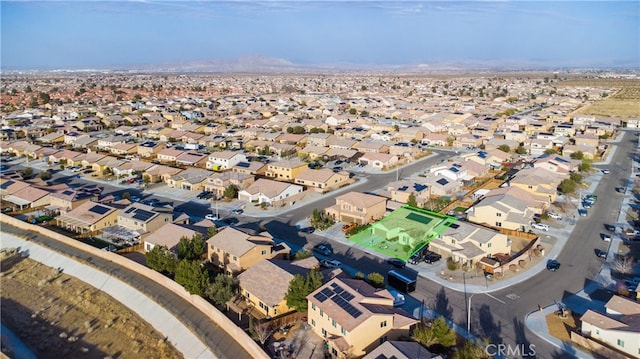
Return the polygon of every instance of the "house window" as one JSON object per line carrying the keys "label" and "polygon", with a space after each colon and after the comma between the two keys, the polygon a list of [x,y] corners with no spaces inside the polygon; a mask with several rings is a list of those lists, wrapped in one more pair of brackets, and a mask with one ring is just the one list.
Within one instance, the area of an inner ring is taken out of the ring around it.
{"label": "house window", "polygon": [[266,255],[267,254],[267,250],[265,249],[266,250],[262,250],[262,255]]}
{"label": "house window", "polygon": [[233,261],[237,261],[237,257],[235,256],[233,256]]}
{"label": "house window", "polygon": [[322,336],[325,337],[327,336],[327,332],[323,327],[322,329]]}
{"label": "house window", "polygon": [[337,326],[336,321],[334,320],[332,320],[332,325],[335,329]]}
{"label": "house window", "polygon": [[336,349],[334,348],[332,348],[332,354],[337,357],[338,355],[338,353]]}
{"label": "house window", "polygon": [[453,238],[451,241],[452,244],[455,244],[456,242]]}
{"label": "house window", "polygon": [[311,309],[315,311],[316,309],[316,307],[314,303],[312,303],[311,307],[313,308]]}
{"label": "house window", "polygon": [[620,339],[617,340],[617,345],[621,347],[624,347],[624,341]]}
{"label": "house window", "polygon": [[383,321],[380,323],[380,327],[382,328],[387,326],[387,321],[385,321],[387,320]]}
{"label": "house window", "polygon": [[502,213],[498,212],[496,214],[497,217],[501,217]]}
{"label": "house window", "polygon": [[341,328],[341,331],[342,335],[347,335],[347,332],[345,328]]}
{"label": "house window", "polygon": [[315,320],[313,318],[311,321],[312,326],[316,327],[314,326],[316,326]]}
{"label": "house window", "polygon": [[499,227],[503,226],[502,225],[502,223],[500,222],[496,222],[496,226]]}
{"label": "house window", "polygon": [[323,317],[323,312],[324,311],[320,310],[320,316]]}
{"label": "house window", "polygon": [[490,241],[487,245],[488,248],[491,248],[492,244]]}

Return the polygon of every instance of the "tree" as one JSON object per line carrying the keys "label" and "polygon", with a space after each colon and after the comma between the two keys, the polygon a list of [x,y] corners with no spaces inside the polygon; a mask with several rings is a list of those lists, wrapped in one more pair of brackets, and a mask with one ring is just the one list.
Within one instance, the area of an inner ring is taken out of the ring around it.
{"label": "tree", "polygon": [[584,153],[580,151],[578,151],[570,154],[570,158],[573,159],[582,160],[584,157]]}
{"label": "tree", "polygon": [[515,152],[518,154],[522,155],[527,154],[528,151],[527,150],[524,146],[519,146],[517,147]]}
{"label": "tree", "polygon": [[615,260],[613,264],[613,269],[617,272],[623,274],[627,274],[632,272],[633,266],[633,258],[629,256],[618,256]]}
{"label": "tree", "polygon": [[178,259],[181,260],[185,259],[188,260],[200,260],[205,248],[205,244],[203,236],[199,233],[195,233],[190,240],[185,236],[181,237],[177,246],[177,251]]}
{"label": "tree", "polygon": [[223,305],[231,299],[235,294],[238,287],[238,282],[235,278],[228,276],[224,274],[218,274],[212,283],[208,284],[205,291],[205,296],[211,300],[214,304],[219,306]]}
{"label": "tree", "polygon": [[580,165],[579,164],[578,170],[582,172],[586,172],[590,171],[591,167],[591,163],[589,161],[585,160],[584,159]]}
{"label": "tree", "polygon": [[182,260],[177,263],[174,280],[179,284],[180,284],[191,294],[201,295],[208,284],[208,276],[205,270],[198,261]]}
{"label": "tree", "polygon": [[34,172],[32,168],[30,167],[25,167],[21,172],[23,179],[31,179],[33,176]]}
{"label": "tree", "polygon": [[218,233],[217,228],[214,226],[212,226],[207,229],[207,233],[206,238],[208,239],[214,236]]}
{"label": "tree", "polygon": [[304,278],[301,274],[296,274],[289,284],[288,292],[285,297],[287,305],[291,308],[295,308],[299,312],[306,312],[308,308],[308,303],[306,297],[321,286],[323,277],[322,273],[316,270],[311,270]]}
{"label": "tree", "polygon": [[252,333],[256,340],[258,340],[263,346],[268,339],[275,331],[275,329],[271,322],[267,322],[255,321],[253,324],[253,328]]}
{"label": "tree", "polygon": [[560,192],[565,193],[563,194],[571,193],[575,192],[577,185],[575,182],[570,179],[565,179],[560,183],[559,188]]}
{"label": "tree", "polygon": [[44,181],[51,179],[51,173],[47,171],[43,171],[39,173],[38,177]]}
{"label": "tree", "polygon": [[128,192],[124,192],[121,197],[123,199],[127,199],[128,201],[131,197],[131,196]]}
{"label": "tree", "polygon": [[509,153],[511,150],[509,146],[505,144],[498,146],[498,149],[506,153]]}
{"label": "tree", "polygon": [[310,251],[305,249],[301,249],[294,254],[294,260],[298,260],[308,258],[312,256],[312,252]]}
{"label": "tree", "polygon": [[409,196],[407,200],[407,205],[413,207],[418,207],[416,197],[414,193],[412,192]]}
{"label": "tree", "polygon": [[165,246],[155,245],[152,250],[148,251],[145,255],[146,263],[148,267],[162,273],[167,274],[171,274],[175,273],[177,261],[173,253]]}
{"label": "tree", "polygon": [[223,193],[224,197],[228,199],[232,199],[237,198],[239,189],[238,188],[236,185],[232,184],[225,188],[225,189]]}
{"label": "tree", "polygon": [[432,321],[430,326],[424,325],[425,324],[418,325],[414,331],[413,338],[424,346],[428,348],[436,345],[440,345],[444,347],[450,347],[456,344],[456,333],[446,322],[445,317],[438,317]]}
{"label": "tree", "polygon": [[373,286],[377,288],[383,288],[385,285],[385,281],[384,276],[379,273],[375,272],[374,273],[370,273],[367,277],[367,282]]}
{"label": "tree", "polygon": [[485,349],[479,346],[474,344],[471,340],[465,340],[463,347],[456,351],[453,357],[455,359],[488,359],[489,357]]}
{"label": "tree", "polygon": [[557,154],[558,154],[558,151],[556,149],[552,148],[548,149],[543,152],[548,155]]}
{"label": "tree", "polygon": [[575,173],[571,173],[569,178],[577,184],[578,184],[582,183],[583,179],[583,177],[581,174],[577,173],[573,172]]}

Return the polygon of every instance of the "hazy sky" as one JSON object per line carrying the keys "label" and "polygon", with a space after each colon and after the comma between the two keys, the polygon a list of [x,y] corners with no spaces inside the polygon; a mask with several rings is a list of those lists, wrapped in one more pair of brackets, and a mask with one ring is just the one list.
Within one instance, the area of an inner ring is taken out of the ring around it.
{"label": "hazy sky", "polygon": [[1,64],[3,69],[23,69],[94,68],[197,60],[228,59],[249,55],[260,55],[285,59],[297,64],[351,63],[372,65],[423,64],[459,61],[488,61],[531,62],[562,66],[579,66],[640,65],[640,1],[633,1],[350,1],[48,1],[1,1]]}

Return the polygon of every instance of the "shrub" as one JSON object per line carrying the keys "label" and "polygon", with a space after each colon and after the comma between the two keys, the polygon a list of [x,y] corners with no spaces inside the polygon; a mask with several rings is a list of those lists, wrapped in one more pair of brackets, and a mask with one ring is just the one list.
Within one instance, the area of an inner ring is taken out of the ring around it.
{"label": "shrub", "polygon": [[385,284],[384,281],[384,276],[379,273],[373,272],[375,273],[370,273],[367,277],[367,282],[373,286],[377,288],[383,288]]}
{"label": "shrub", "polygon": [[458,269],[458,264],[455,262],[454,262],[452,257],[449,257],[447,260],[447,268],[452,271]]}

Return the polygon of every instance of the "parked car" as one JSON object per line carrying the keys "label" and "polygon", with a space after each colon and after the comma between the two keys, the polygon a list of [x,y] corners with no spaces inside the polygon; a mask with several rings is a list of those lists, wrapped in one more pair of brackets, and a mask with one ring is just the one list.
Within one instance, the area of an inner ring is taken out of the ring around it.
{"label": "parked car", "polygon": [[601,172],[604,174],[609,174],[610,172],[611,171],[607,169],[603,169]]}
{"label": "parked car", "polygon": [[238,223],[240,221],[236,218],[232,217],[227,217],[222,220],[223,222],[228,224],[229,225],[233,225]]}
{"label": "parked car", "polygon": [[313,247],[313,251],[317,252],[326,256],[333,254],[333,250],[332,249],[329,245],[325,244],[319,244]]}
{"label": "parked car", "polygon": [[328,268],[341,268],[342,264],[340,261],[331,259],[325,259],[320,262],[321,266]]}
{"label": "parked car", "polygon": [[556,220],[561,220],[562,218],[563,217],[559,214],[554,212],[549,212],[548,215],[551,218],[558,219]]}
{"label": "parked car", "polygon": [[549,226],[546,224],[534,222],[531,222],[531,227],[540,230],[547,231],[549,230]]}
{"label": "parked car", "polygon": [[243,214],[244,210],[243,212],[243,209],[235,209],[230,212],[237,215],[239,215]]}
{"label": "parked car", "polygon": [[585,217],[589,214],[588,213],[587,209],[583,208],[579,208],[581,209],[578,209],[578,212],[579,216]]}
{"label": "parked car", "polygon": [[308,227],[304,227],[300,229],[300,232],[307,233],[314,233],[315,231],[315,227],[310,226]]}
{"label": "parked car", "polygon": [[606,233],[602,234],[601,235],[602,240],[606,242],[610,242],[612,238],[612,236],[610,234]]}
{"label": "parked car", "polygon": [[394,307],[401,306],[405,304],[406,300],[405,296],[397,290],[390,287],[387,287],[387,289],[394,299],[393,305]]}
{"label": "parked car", "polygon": [[206,216],[205,214],[205,219],[213,221],[216,221],[220,218],[219,217],[213,214],[207,214]]}
{"label": "parked car", "polygon": [[594,202],[583,201],[582,203],[582,207],[586,209],[590,209],[592,207],[593,203]]}
{"label": "parked car", "polygon": [[387,263],[395,267],[399,268],[403,268],[407,265],[406,264],[403,260],[396,258],[389,258],[388,260],[387,258]]}
{"label": "parked car", "polygon": [[357,226],[357,224],[355,223],[349,223],[344,225],[343,224],[342,231],[346,233],[356,228]]}
{"label": "parked car", "polygon": [[560,267],[561,266],[560,263],[555,260],[549,260],[546,266],[547,270],[554,272],[558,270]]}
{"label": "parked car", "polygon": [[607,252],[603,250],[599,249],[595,249],[595,253],[597,257],[602,258],[606,258],[607,254]]}
{"label": "parked car", "polygon": [[614,225],[608,224],[604,224],[604,226],[606,230],[611,232],[615,232],[616,227]]}
{"label": "parked car", "polygon": [[440,260],[441,259],[441,255],[433,252],[430,252],[424,256],[424,262],[430,264],[434,263]]}
{"label": "parked car", "polygon": [[409,258],[407,262],[410,264],[415,265],[421,262],[422,258],[421,253],[415,253]]}

